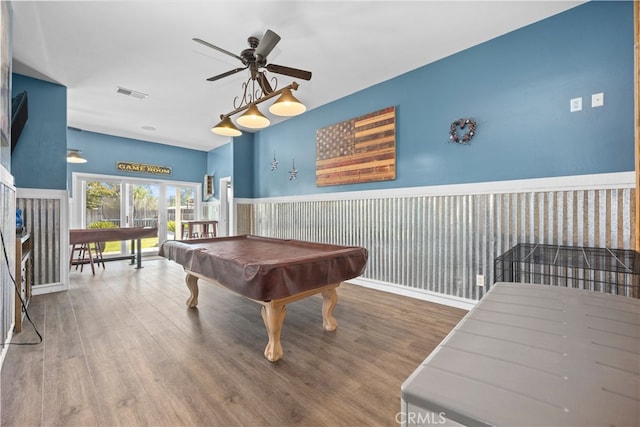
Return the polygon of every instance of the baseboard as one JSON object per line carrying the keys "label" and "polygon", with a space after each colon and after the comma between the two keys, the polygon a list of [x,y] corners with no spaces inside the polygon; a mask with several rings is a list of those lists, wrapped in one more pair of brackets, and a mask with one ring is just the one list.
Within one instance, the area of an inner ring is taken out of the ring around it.
{"label": "baseboard", "polygon": [[0,354],[0,372],[1,372],[3,364],[4,361],[7,353],[8,352],[9,344],[12,340],[14,327],[14,323],[12,323],[9,330],[8,335],[7,333],[7,338]]}
{"label": "baseboard", "polygon": [[68,290],[68,284],[60,282],[55,282],[57,283],[39,284],[35,286],[32,286],[32,294],[33,296],[63,291]]}
{"label": "baseboard", "polygon": [[476,305],[478,301],[470,299],[447,295],[425,290],[412,288],[384,282],[359,277],[346,282],[364,287],[369,288],[422,300],[449,306],[466,310],[470,310]]}

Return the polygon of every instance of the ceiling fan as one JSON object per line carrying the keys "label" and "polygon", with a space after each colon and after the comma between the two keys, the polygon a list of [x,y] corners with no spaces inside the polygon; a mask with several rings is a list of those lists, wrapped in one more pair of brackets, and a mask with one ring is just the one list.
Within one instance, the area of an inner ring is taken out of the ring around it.
{"label": "ceiling fan", "polygon": [[194,41],[240,60],[243,66],[206,79],[208,81],[215,81],[232,75],[247,69],[249,69],[251,75],[251,79],[257,80],[263,91],[268,94],[273,91],[264,73],[259,71],[262,68],[274,73],[280,74],[305,80],[310,80],[312,75],[310,71],[303,70],[279,65],[267,63],[267,57],[281,39],[281,37],[271,30],[267,30],[261,40],[254,36],[248,37],[249,48],[244,50],[238,55],[221,48],[199,38],[193,38]]}

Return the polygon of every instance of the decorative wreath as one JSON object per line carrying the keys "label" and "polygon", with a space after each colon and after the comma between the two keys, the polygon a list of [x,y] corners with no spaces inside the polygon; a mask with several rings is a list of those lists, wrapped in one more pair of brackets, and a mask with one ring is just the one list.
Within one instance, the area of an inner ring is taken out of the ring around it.
{"label": "decorative wreath", "polygon": [[[471,119],[468,118],[464,119],[459,119],[453,122],[450,127],[450,140],[454,142],[459,143],[467,144],[472,138],[475,134],[476,129],[477,125],[475,121]],[[460,137],[457,132],[458,126],[462,131],[469,125],[468,131]]]}

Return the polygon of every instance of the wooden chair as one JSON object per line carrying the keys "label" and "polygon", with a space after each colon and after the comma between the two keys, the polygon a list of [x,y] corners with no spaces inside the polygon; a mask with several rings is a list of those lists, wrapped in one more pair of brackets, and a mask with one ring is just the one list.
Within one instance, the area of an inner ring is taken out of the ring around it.
{"label": "wooden chair", "polygon": [[90,263],[91,268],[92,272],[95,276],[95,269],[91,250],[90,245],[86,243],[80,244],[74,244],[71,251],[69,263],[70,270],[74,264],[77,270],[79,265],[82,273],[84,264]]}
{"label": "wooden chair", "polygon": [[95,273],[95,267],[94,258],[99,267],[101,263],[104,270],[105,266],[101,247],[99,242],[91,243],[74,244],[71,250],[69,265],[70,270],[74,264],[77,270],[79,265],[81,273],[85,264],[90,264],[93,276]]}
{"label": "wooden chair", "polygon": [[92,245],[94,245],[95,258],[99,268],[101,263],[104,271],[105,266],[102,249],[102,244],[103,246],[104,242],[96,242]]}

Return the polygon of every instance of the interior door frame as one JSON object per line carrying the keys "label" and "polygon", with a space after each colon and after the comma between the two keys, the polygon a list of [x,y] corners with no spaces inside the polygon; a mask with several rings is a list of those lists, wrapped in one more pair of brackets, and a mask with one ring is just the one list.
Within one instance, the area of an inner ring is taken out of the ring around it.
{"label": "interior door frame", "polygon": [[219,179],[219,195],[220,204],[219,211],[218,236],[231,236],[236,235],[235,213],[234,206],[234,201],[232,180],[230,176]]}

